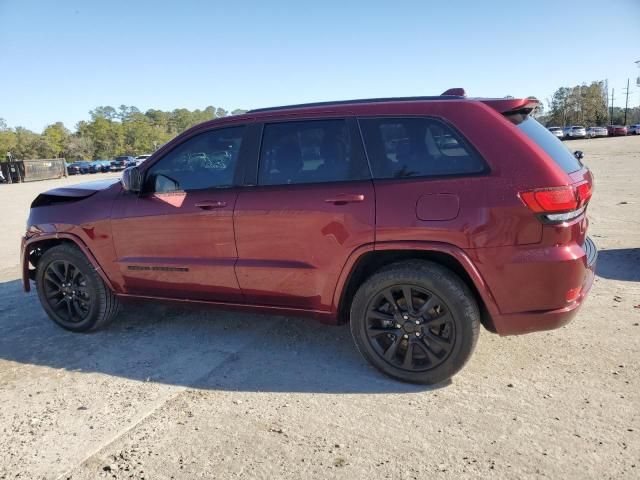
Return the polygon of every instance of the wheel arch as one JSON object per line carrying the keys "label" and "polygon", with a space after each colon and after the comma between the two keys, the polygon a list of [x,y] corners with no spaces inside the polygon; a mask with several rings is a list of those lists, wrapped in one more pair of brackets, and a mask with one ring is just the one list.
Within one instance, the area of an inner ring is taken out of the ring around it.
{"label": "wheel arch", "polygon": [[111,282],[95,257],[81,239],[73,234],[65,233],[50,233],[32,237],[23,241],[22,252],[22,268],[23,288],[28,293],[31,289],[30,280],[34,279],[35,270],[29,267],[30,264],[36,267],[39,260],[43,253],[53,247],[64,244],[69,244],[73,245],[81,251],[92,265],[110,290],[115,291]]}
{"label": "wheel arch", "polygon": [[359,286],[374,273],[385,266],[396,262],[414,259],[432,261],[448,268],[461,278],[470,289],[481,311],[481,320],[484,327],[491,332],[496,331],[493,319],[500,312],[487,285],[473,263],[463,250],[452,245],[435,242],[390,242],[392,243],[377,244],[373,247],[365,247],[353,253],[345,266],[339,280],[334,296],[334,313],[339,324],[348,323],[350,303]]}

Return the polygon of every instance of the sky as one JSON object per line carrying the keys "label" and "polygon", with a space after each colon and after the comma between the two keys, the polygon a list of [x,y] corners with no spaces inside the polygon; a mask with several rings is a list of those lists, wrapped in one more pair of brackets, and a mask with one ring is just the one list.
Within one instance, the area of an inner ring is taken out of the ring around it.
{"label": "sky", "polygon": [[148,109],[202,108],[211,105],[229,110],[328,100],[396,96],[437,95],[451,87],[464,87],[469,96],[500,97],[507,95],[547,98],[559,87],[606,79],[615,90],[615,106],[624,106],[623,89],[631,77],[630,107],[640,104],[640,88],[634,85],[640,69],[634,62],[640,59],[640,0],[520,1],[332,1],[247,1],[39,0],[0,0],[0,115],[10,127],[23,126],[38,132],[51,123],[62,120],[72,131],[78,121],[88,119],[90,110],[101,105],[133,105],[144,111]]}

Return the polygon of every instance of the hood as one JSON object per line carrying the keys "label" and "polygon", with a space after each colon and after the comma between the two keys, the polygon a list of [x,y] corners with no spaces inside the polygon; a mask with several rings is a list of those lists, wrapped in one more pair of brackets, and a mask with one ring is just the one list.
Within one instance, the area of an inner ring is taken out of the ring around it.
{"label": "hood", "polygon": [[109,179],[104,179],[72,185],[72,186],[61,187],[49,190],[42,194],[50,195],[73,197],[78,197],[83,198],[91,195],[99,191],[104,190],[119,182],[120,178],[111,178]]}
{"label": "hood", "polygon": [[80,200],[88,197],[100,191],[105,190],[120,182],[120,178],[110,178],[78,184],[70,186],[55,188],[42,193],[36,197],[31,206],[32,208],[59,203]]}

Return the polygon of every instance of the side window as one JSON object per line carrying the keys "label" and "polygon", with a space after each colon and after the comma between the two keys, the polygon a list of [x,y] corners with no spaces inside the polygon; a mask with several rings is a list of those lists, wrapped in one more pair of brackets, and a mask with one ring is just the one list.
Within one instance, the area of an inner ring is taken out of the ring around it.
{"label": "side window", "polygon": [[487,169],[484,161],[449,127],[438,119],[407,117],[405,118],[384,118],[359,120],[374,177],[379,179],[421,176],[457,175],[481,173]]}
{"label": "side window", "polygon": [[172,150],[151,167],[146,176],[145,185],[145,191],[163,193],[232,186],[239,152],[245,127],[240,126],[207,131],[190,138]]}
{"label": "side window", "polygon": [[260,157],[258,181],[259,185],[277,185],[357,180],[369,178],[368,168],[365,161],[360,156],[356,159],[352,151],[352,145],[346,120],[315,120],[294,122],[266,124],[264,128]]}

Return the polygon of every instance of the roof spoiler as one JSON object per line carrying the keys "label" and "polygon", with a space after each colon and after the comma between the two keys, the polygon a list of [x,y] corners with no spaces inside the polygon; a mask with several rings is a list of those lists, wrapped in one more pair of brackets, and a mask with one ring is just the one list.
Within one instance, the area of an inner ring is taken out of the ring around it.
{"label": "roof spoiler", "polygon": [[540,101],[534,97],[522,98],[513,98],[491,99],[478,99],[500,113],[505,115],[521,113],[522,114],[530,114],[540,103]]}
{"label": "roof spoiler", "polygon": [[464,88],[457,87],[455,88],[451,88],[442,93],[441,96],[457,96],[466,97],[466,93],[464,89]]}

